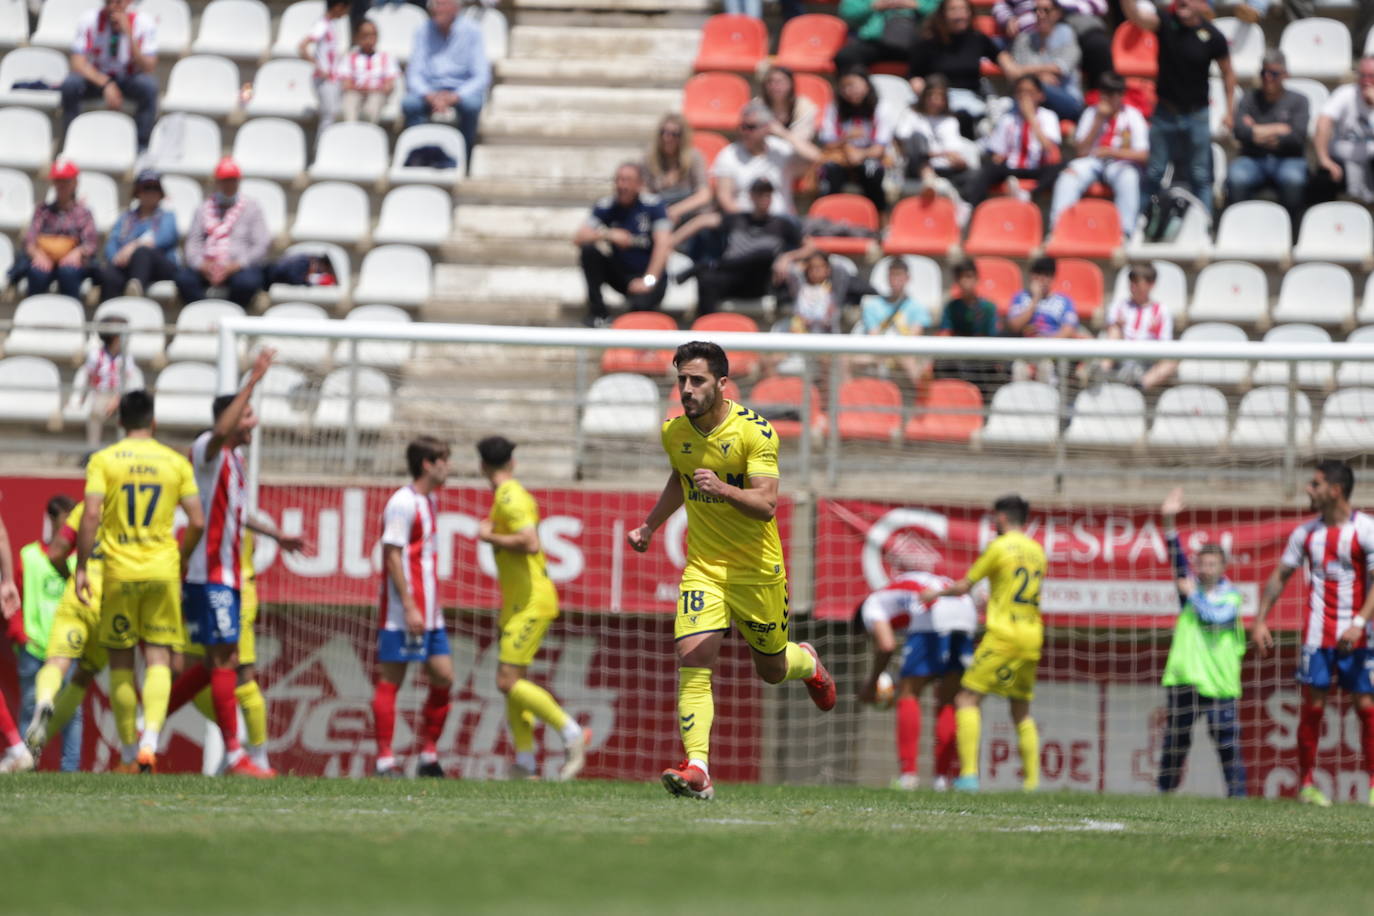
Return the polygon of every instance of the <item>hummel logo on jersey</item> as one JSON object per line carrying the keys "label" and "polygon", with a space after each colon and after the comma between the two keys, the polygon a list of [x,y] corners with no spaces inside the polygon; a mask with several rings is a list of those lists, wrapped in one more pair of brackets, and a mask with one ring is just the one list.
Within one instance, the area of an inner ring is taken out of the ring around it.
{"label": "hummel logo on jersey", "polygon": [[682,454],[690,454],[692,449],[691,448],[691,442],[683,442],[682,445]]}
{"label": "hummel logo on jersey", "polygon": [[691,731],[695,724],[695,714],[691,714],[689,715],[681,716],[681,731],[686,732]]}

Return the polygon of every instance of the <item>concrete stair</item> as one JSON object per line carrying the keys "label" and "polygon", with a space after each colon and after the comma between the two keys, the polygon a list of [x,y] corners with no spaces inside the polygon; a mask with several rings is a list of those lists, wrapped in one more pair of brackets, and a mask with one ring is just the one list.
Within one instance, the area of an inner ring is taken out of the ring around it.
{"label": "concrete stair", "polygon": [[471,204],[458,207],[454,236],[444,249],[446,259],[470,263],[552,266],[570,266],[576,263],[576,251],[571,242],[573,234],[587,217],[587,207],[514,206]]}
{"label": "concrete stair", "polygon": [[614,170],[621,162],[639,159],[643,152],[638,147],[536,146],[483,143],[476,146],[472,157],[469,178],[459,186],[460,210],[463,201],[553,204],[588,207],[597,199],[611,192]]}
{"label": "concrete stair", "polygon": [[577,27],[531,26],[512,27],[510,56],[494,65],[499,81],[594,86],[679,88],[690,74],[700,37],[698,29]]}
{"label": "concrete stair", "polygon": [[681,109],[682,93],[673,89],[625,90],[586,86],[547,86],[506,84],[496,86],[482,119],[482,139],[497,142],[515,142],[601,145],[646,143],[663,114]]}

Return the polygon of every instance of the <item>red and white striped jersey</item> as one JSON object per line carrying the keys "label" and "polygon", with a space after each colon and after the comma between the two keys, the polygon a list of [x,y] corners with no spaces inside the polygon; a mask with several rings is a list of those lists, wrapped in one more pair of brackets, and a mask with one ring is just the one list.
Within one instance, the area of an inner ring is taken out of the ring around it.
{"label": "red and white striped jersey", "polygon": [[399,70],[393,58],[384,51],[377,51],[368,55],[356,49],[340,56],[335,75],[340,82],[349,81],[354,89],[371,92],[384,90],[388,81],[399,77]]}
{"label": "red and white striped jersey", "polygon": [[[1352,619],[1366,598],[1370,573],[1374,570],[1374,519],[1362,512],[1352,511],[1351,517],[1341,526],[1326,526],[1319,517],[1299,526],[1290,537],[1280,562],[1284,567],[1295,568],[1307,565],[1309,593],[1304,626],[1304,646],[1314,648],[1334,648],[1342,632],[1352,624]],[[1363,647],[1367,639],[1367,632],[1357,646]]]}
{"label": "red and white striped jersey", "polygon": [[1173,337],[1172,315],[1159,303],[1152,301],[1140,306],[1128,297],[1114,304],[1110,310],[1107,321],[1108,326],[1115,326],[1119,328],[1124,339],[1130,341],[1170,341]]}
{"label": "red and white striped jersey", "polygon": [[974,631],[977,623],[977,610],[970,596],[938,598],[931,607],[924,606],[918,599],[919,593],[928,589],[942,589],[952,584],[950,579],[927,572],[913,571],[899,575],[886,586],[870,594],[861,607],[861,616],[866,630],[871,630],[874,621],[886,619],[895,632],[931,632]]}
{"label": "red and white striped jersey", "polygon": [[241,556],[247,501],[246,473],[242,454],[238,448],[221,447],[216,455],[206,453],[214,433],[206,431],[194,441],[190,456],[205,518],[205,530],[189,561],[186,582],[194,584],[217,584],[237,589],[241,588]]}
{"label": "red and white striped jersey", "polygon": [[[424,617],[426,630],[442,628],[443,622],[437,595],[436,497],[420,495],[411,485],[396,491],[389,499],[383,513],[382,545],[401,547],[406,586]],[[405,608],[402,598],[384,565],[382,570],[381,601],[379,628],[386,630],[406,630]]]}
{"label": "red and white striped jersey", "polygon": [[320,80],[332,80],[336,78],[335,72],[340,54],[340,40],[335,28],[336,21],[325,17],[315,23],[309,32],[306,40],[313,43],[313,54],[315,66],[314,77]]}

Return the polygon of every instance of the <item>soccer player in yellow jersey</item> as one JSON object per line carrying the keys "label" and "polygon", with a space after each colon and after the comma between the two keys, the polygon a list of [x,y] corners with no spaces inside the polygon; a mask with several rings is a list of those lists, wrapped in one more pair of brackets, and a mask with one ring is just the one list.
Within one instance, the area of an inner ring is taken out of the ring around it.
{"label": "soccer player in yellow jersey", "polygon": [[[77,598],[90,607],[93,597],[88,567],[95,548],[98,530],[104,559],[104,578],[98,639],[109,655],[111,704],[122,746],[121,754],[124,764],[134,752],[138,695],[134,685],[134,649],[141,642],[144,647],[145,673],[142,692],[145,727],[135,755],[141,773],[155,771],[156,750],[165,719],[171,685],[171,655],[185,644],[181,609],[181,580],[186,561],[202,534],[204,520],[191,465],[185,457],[154,439],[154,397],[140,389],[122,395],[117,413],[126,438],[96,453],[88,463],[83,514],[78,534],[75,585]],[[174,514],[179,504],[188,518],[180,549],[174,535]]]}
{"label": "soccer player in yellow jersey", "polygon": [[712,671],[732,621],[749,646],[757,673],[769,684],[802,679],[815,705],[826,711],[835,706],[835,684],[810,644],[789,642],[788,589],[776,517],[779,483],[777,435],[765,417],[723,396],[729,370],[725,352],[715,343],[695,341],[680,346],[674,356],[680,400],[686,414],[664,422],[660,438],[673,470],[646,522],[628,533],[629,544],[638,552],[647,551],[654,533],[684,504],[688,515],[687,554],[675,616],[675,643],[679,669],[679,727],[687,759],[662,774],[663,785],[674,795],[710,800],[715,795],[708,768],[709,736],[713,718]]}
{"label": "soccer player in yellow jersey", "polygon": [[961,761],[960,777],[953,783],[956,790],[977,791],[981,724],[980,703],[990,692],[1007,698],[1017,733],[1023,769],[1023,788],[1033,792],[1039,785],[1039,737],[1030,709],[1043,641],[1043,625],[1040,613],[1040,593],[1047,566],[1043,548],[1023,532],[1030,506],[1021,496],[1011,495],[999,499],[993,504],[994,526],[999,536],[990,543],[963,579],[943,589],[923,592],[920,600],[928,602],[940,597],[966,595],[980,579],[990,581],[985,633],[961,682],[961,689],[955,698],[957,738]]}
{"label": "soccer player in yellow jersey", "polygon": [[508,720],[517,756],[511,778],[533,778],[536,772],[532,725],[536,716],[561,734],[567,753],[558,778],[566,781],[574,778],[583,770],[588,737],[577,721],[567,714],[547,690],[527,679],[527,671],[551,622],[558,616],[558,593],[548,575],[538,532],[539,514],[535,500],[514,476],[513,443],[501,436],[490,436],[477,443],[481,472],[494,491],[490,515],[480,523],[479,539],[492,546],[502,595],[500,652],[496,686],[506,695]]}

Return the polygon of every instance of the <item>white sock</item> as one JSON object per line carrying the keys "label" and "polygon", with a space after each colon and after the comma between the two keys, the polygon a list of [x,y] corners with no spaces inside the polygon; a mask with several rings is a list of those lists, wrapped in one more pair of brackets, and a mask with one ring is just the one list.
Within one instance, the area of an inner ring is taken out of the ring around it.
{"label": "white sock", "polygon": [[27,747],[22,741],[21,742],[8,747],[5,752],[5,758],[11,758],[18,757],[22,751]]}
{"label": "white sock", "polygon": [[574,719],[569,718],[561,730],[561,736],[566,747],[580,741],[583,734],[583,729]]}
{"label": "white sock", "polygon": [[146,728],[143,733],[140,742],[140,750],[149,750],[156,752],[160,738],[160,732],[158,729]]}
{"label": "white sock", "polygon": [[516,754],[515,760],[517,765],[532,773],[536,771],[536,757],[534,751],[521,751]]}
{"label": "white sock", "polygon": [[244,751],[241,747],[227,752],[225,756],[225,760],[229,768],[233,766],[246,755]]}
{"label": "white sock", "polygon": [[128,764],[135,761],[137,754],[137,746],[134,744],[123,744],[121,747],[121,763]]}
{"label": "white sock", "polygon": [[387,756],[385,757],[379,757],[377,761],[376,767],[379,772],[387,771],[395,767],[396,763],[394,756]]}
{"label": "white sock", "polygon": [[438,756],[436,752],[421,751],[420,760],[422,764],[438,763]]}
{"label": "white sock", "polygon": [[689,760],[689,766],[696,766],[709,776],[709,770],[706,762],[699,759],[693,758]]}
{"label": "white sock", "polygon": [[248,755],[253,762],[261,768],[266,769],[270,768],[268,757],[265,749],[265,745],[247,745],[247,751]]}

